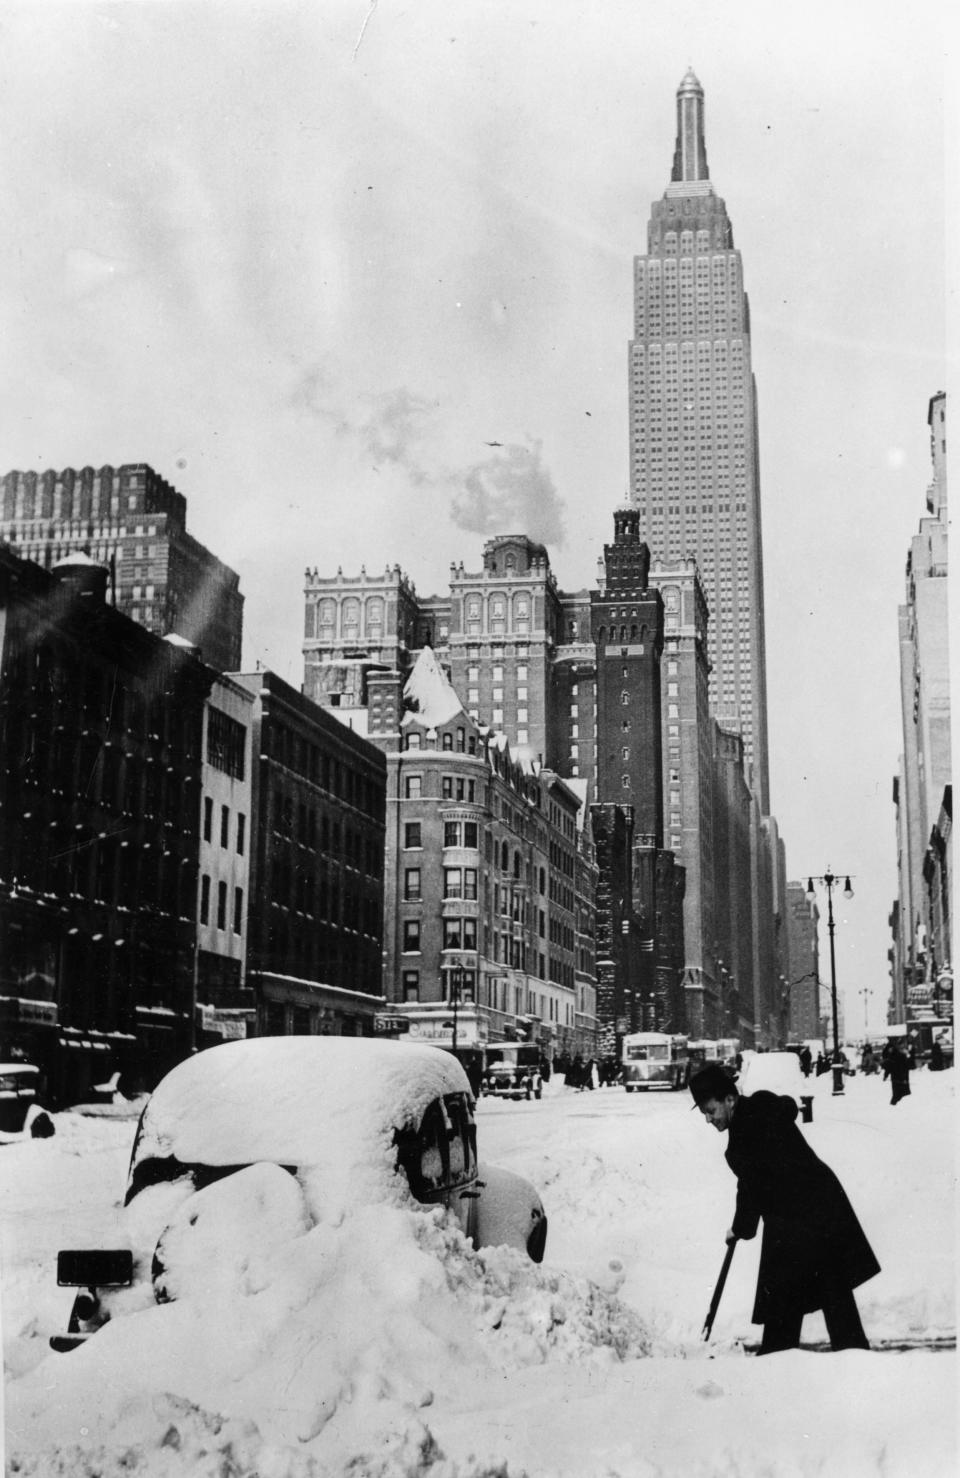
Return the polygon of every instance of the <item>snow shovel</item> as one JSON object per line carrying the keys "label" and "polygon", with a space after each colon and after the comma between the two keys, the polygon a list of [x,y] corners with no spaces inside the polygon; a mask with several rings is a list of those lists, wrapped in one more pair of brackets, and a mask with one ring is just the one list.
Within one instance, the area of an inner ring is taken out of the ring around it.
{"label": "snow shovel", "polygon": [[709,1340],[731,1263],[737,1240],[733,1240],[728,1243],[720,1273],[713,1294],[703,1328],[702,1337],[704,1341]]}

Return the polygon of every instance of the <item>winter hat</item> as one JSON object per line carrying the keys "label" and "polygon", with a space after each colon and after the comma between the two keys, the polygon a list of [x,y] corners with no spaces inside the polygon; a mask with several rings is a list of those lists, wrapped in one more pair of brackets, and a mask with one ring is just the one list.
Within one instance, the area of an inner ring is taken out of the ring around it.
{"label": "winter hat", "polygon": [[733,1076],[717,1063],[710,1063],[696,1072],[690,1079],[689,1086],[697,1107],[701,1107],[711,1099],[721,1101],[729,1095],[738,1096],[738,1090]]}

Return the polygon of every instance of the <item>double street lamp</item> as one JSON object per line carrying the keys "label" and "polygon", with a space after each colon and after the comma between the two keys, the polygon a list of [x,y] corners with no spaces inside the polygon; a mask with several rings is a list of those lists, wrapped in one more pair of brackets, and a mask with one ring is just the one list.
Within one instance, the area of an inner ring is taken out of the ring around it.
{"label": "double street lamp", "polygon": [[[828,927],[830,952],[833,1043],[833,1095],[839,1095],[844,1093],[843,1072],[839,1041],[835,954],[835,924],[833,908],[833,891],[839,884],[839,878],[829,870],[822,876],[809,878],[806,897],[812,904],[816,899],[815,881],[826,887],[828,899]],[[854,896],[849,874],[845,879],[842,896],[848,900]]]}

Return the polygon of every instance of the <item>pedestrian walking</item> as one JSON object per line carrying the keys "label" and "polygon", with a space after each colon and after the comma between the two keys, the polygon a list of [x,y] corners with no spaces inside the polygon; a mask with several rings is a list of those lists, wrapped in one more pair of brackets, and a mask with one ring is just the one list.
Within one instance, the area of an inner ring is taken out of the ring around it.
{"label": "pedestrian walking", "polygon": [[752,1321],[763,1325],[760,1355],[799,1346],[804,1314],[822,1309],[833,1350],[869,1347],[852,1290],[881,1270],[838,1177],[814,1152],[795,1123],[798,1112],[796,1099],[761,1090],[749,1096],[740,1095],[735,1082],[721,1066],[712,1063],[697,1073],[689,1083],[696,1105],[710,1124],[729,1135],[725,1158],[737,1178],[736,1210],[726,1241],[751,1240],[763,1219],[763,1235]]}
{"label": "pedestrian walking", "polygon": [[941,1071],[944,1067],[944,1057],[942,1047],[939,1039],[935,1039],[932,1044],[929,1067],[931,1071]]}
{"label": "pedestrian walking", "polygon": [[907,1056],[895,1043],[891,1043],[889,1053],[887,1057],[884,1076],[889,1077],[891,1084],[891,1105],[895,1105],[905,1097],[910,1095],[911,1091],[909,1078],[910,1072],[910,1064]]}
{"label": "pedestrian walking", "polygon": [[799,1056],[800,1065],[805,1079],[810,1076],[812,1069],[812,1055],[809,1046],[804,1044],[801,1049]]}

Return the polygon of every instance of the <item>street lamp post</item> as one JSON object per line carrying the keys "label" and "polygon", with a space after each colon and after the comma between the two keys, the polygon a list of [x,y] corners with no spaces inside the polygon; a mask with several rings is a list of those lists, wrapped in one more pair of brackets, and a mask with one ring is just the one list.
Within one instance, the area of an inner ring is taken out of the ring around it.
{"label": "street lamp post", "polygon": [[858,992],[864,999],[864,1020],[865,1036],[869,1030],[869,1021],[868,1006],[869,998],[872,993],[871,987],[865,986]]}
{"label": "street lamp post", "polygon": [[[833,891],[840,879],[828,869],[827,873],[816,878],[808,877],[807,900],[812,903],[816,897],[814,882],[818,882],[826,886],[828,897],[828,927],[830,952],[832,1017],[833,1035],[833,1095],[840,1095],[844,1094],[843,1069],[840,1054],[838,1026],[838,1014],[835,955],[835,924],[833,908]],[[854,897],[849,874],[845,879],[843,894],[844,898],[849,899]]]}

